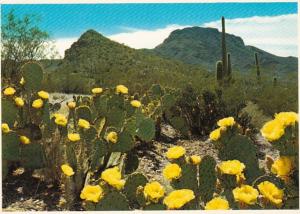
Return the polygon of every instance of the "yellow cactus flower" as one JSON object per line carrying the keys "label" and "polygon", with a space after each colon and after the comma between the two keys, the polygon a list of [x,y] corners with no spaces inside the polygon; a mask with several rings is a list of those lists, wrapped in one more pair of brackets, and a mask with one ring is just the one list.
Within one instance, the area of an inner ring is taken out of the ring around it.
{"label": "yellow cactus flower", "polygon": [[9,133],[11,131],[8,124],[6,123],[2,123],[1,128],[2,128],[2,132],[5,133]]}
{"label": "yellow cactus flower", "polygon": [[144,188],[144,194],[145,198],[155,203],[156,203],[160,200],[159,199],[163,197],[165,192],[163,187],[159,182],[155,181],[153,182],[147,183]]}
{"label": "yellow cactus flower", "polygon": [[205,206],[205,210],[229,210],[229,202],[227,200],[220,197],[215,197],[217,198],[214,198],[208,202],[207,202]]}
{"label": "yellow cactus flower", "polygon": [[77,133],[69,133],[68,135],[68,139],[73,142],[79,141],[80,139],[80,135]]}
{"label": "yellow cactus flower", "polygon": [[41,99],[37,99],[33,101],[32,106],[34,108],[38,109],[42,107],[43,105],[43,100]]}
{"label": "yellow cactus flower", "polygon": [[288,176],[291,172],[294,166],[293,162],[293,158],[286,156],[281,156],[280,158],[275,161],[274,162],[271,167],[271,172],[281,177],[282,176]]}
{"label": "yellow cactus flower", "polygon": [[14,95],[16,91],[15,89],[11,87],[7,87],[4,91],[4,95],[9,96]]}
{"label": "yellow cactus flower", "polygon": [[38,94],[38,96],[43,99],[49,99],[49,93],[45,91],[41,90],[43,91],[39,91]]}
{"label": "yellow cactus flower", "polygon": [[192,164],[197,165],[201,162],[201,157],[197,155],[192,155],[190,158]]}
{"label": "yellow cactus flower", "polygon": [[68,102],[67,105],[69,109],[74,109],[76,106],[76,102]]}
{"label": "yellow cactus flower", "polygon": [[106,138],[107,141],[115,144],[115,142],[116,144],[118,140],[118,136],[116,132],[112,131],[113,132],[109,132]]}
{"label": "yellow cactus flower", "polygon": [[260,192],[263,196],[265,198],[271,202],[272,203],[276,205],[281,205],[284,194],[283,190],[278,188],[277,186],[272,183],[268,181],[263,181],[265,182],[261,182],[258,186],[258,188]]}
{"label": "yellow cactus flower", "polygon": [[21,77],[21,80],[19,81],[20,85],[24,85],[25,84],[25,80],[24,77]]}
{"label": "yellow cactus flower", "polygon": [[81,119],[79,119],[78,124],[78,126],[85,129],[89,129],[90,128],[90,124],[87,120]]}
{"label": "yellow cactus flower", "polygon": [[181,190],[176,190],[172,191],[169,195],[164,198],[163,202],[168,208],[169,209],[178,209],[182,207],[186,204],[191,201],[195,198],[194,192],[192,190],[188,189],[179,189]]}
{"label": "yellow cactus flower", "polygon": [[257,200],[259,194],[258,190],[249,185],[243,185],[240,187],[236,187],[233,191],[232,190],[235,201],[241,202],[246,204],[251,205],[255,204]]}
{"label": "yellow cactus flower", "polygon": [[20,97],[16,97],[15,100],[15,104],[19,107],[23,107],[24,105],[24,100]]}
{"label": "yellow cactus flower", "polygon": [[235,121],[233,117],[226,117],[228,118],[224,118],[218,121],[217,124],[218,126],[222,127],[226,127],[233,126],[235,123]]}
{"label": "yellow cactus flower", "polygon": [[108,183],[110,185],[118,189],[119,190],[123,188],[125,184],[125,180],[122,180],[121,177],[121,173],[118,167],[112,167],[114,168],[110,168],[103,171],[101,175],[101,179],[102,179]]}
{"label": "yellow cactus flower", "polygon": [[92,92],[94,95],[101,94],[103,91],[103,89],[99,87],[98,88],[94,88],[93,87]]}
{"label": "yellow cactus flower", "polygon": [[277,114],[275,114],[275,120],[278,120],[279,121],[285,126],[295,125],[296,122],[298,122],[298,114],[294,112],[281,112]]}
{"label": "yellow cactus flower", "polygon": [[68,121],[66,117],[64,115],[60,114],[55,114],[55,123],[60,126],[64,126],[63,127],[67,125]]}
{"label": "yellow cactus flower", "polygon": [[167,152],[166,153],[167,158],[170,159],[177,159],[181,157],[185,154],[186,151],[185,150],[182,146],[176,146],[169,148]]}
{"label": "yellow cactus flower", "polygon": [[61,169],[63,173],[67,176],[71,176],[75,174],[72,167],[67,164],[63,164],[62,166],[61,164]]}
{"label": "yellow cactus flower", "polygon": [[221,131],[226,130],[226,128],[224,127],[220,127],[211,132],[209,136],[210,140],[215,141],[219,140],[221,136]]}
{"label": "yellow cactus flower", "polygon": [[30,139],[28,137],[24,136],[20,136],[20,139],[21,143],[26,144],[24,145],[29,144],[30,144]]}
{"label": "yellow cactus flower", "polygon": [[116,88],[116,93],[117,93],[120,94],[118,93],[124,94],[128,94],[128,88],[123,85],[118,85]]}
{"label": "yellow cactus flower", "polygon": [[277,140],[281,138],[284,134],[285,133],[284,128],[280,120],[275,120],[277,119],[269,121],[266,123],[265,123],[261,130],[260,130],[263,137],[265,137],[268,141],[272,142]]}
{"label": "yellow cactus flower", "polygon": [[165,178],[169,180],[176,179],[180,178],[181,176],[181,172],[182,170],[178,164],[172,163],[174,164],[168,164],[163,170],[163,174]]}
{"label": "yellow cactus flower", "polygon": [[222,161],[219,166],[218,166],[222,174],[238,175],[242,173],[245,168],[245,165],[238,160],[230,160],[226,161]]}
{"label": "yellow cactus flower", "polygon": [[95,203],[98,203],[101,199],[103,197],[104,193],[103,189],[98,185],[86,185],[82,190],[80,196],[80,198],[87,201],[91,201]]}
{"label": "yellow cactus flower", "polygon": [[137,108],[141,107],[141,102],[137,100],[133,100],[130,102],[133,107]]}

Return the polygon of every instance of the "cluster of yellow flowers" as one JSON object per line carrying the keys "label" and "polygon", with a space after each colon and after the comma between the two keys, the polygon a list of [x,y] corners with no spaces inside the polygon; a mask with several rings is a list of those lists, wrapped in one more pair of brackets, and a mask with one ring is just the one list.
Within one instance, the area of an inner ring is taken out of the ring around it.
{"label": "cluster of yellow flowers", "polygon": [[218,121],[217,124],[220,127],[214,130],[210,133],[209,137],[212,141],[216,141],[221,137],[221,133],[225,131],[226,131],[227,127],[232,127],[236,123],[233,117],[226,117],[228,118],[224,118]]}
{"label": "cluster of yellow flowers", "polygon": [[281,205],[282,203],[283,198],[284,194],[283,190],[278,188],[276,185],[268,181],[264,181],[258,185],[258,188],[260,192],[263,196],[264,198],[268,200],[272,203],[276,205]]}
{"label": "cluster of yellow flowers", "polygon": [[288,126],[292,126],[295,125],[296,122],[298,122],[298,114],[294,112],[280,112],[282,113],[275,114],[275,119],[272,120],[265,123],[261,130],[260,130],[263,137],[264,137],[270,142],[272,142],[278,140],[283,136],[285,132],[285,128]]}

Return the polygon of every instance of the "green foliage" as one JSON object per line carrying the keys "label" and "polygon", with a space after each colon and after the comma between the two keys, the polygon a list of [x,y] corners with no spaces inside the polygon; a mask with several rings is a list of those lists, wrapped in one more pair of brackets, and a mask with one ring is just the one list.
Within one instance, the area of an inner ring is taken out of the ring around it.
{"label": "green foliage", "polygon": [[218,82],[220,82],[223,78],[223,66],[222,61],[218,61],[216,64],[216,77]]}
{"label": "green foliage", "polygon": [[10,127],[13,126],[15,121],[16,121],[18,113],[18,110],[16,106],[13,102],[12,100],[6,99],[2,99],[1,106],[2,104],[2,121],[3,123],[7,123]]}
{"label": "green foliage", "polygon": [[37,143],[30,143],[32,144],[24,145],[21,149],[21,163],[24,167],[34,169],[42,168],[44,165],[44,160],[43,156],[44,152],[41,145]]}
{"label": "green foliage", "polygon": [[132,173],[134,174],[129,175],[127,179],[125,184],[124,189],[125,194],[132,206],[137,206],[138,202],[137,201],[137,188],[140,186],[145,186],[148,181],[148,180],[143,174],[139,173]]}
{"label": "green foliage", "polygon": [[14,132],[8,132],[10,133],[3,134],[2,137],[2,160],[9,161],[16,161],[20,160],[19,144],[19,139],[16,133]]}
{"label": "green foliage", "polygon": [[92,117],[91,119],[91,111],[89,107],[87,106],[80,106],[76,108],[75,111],[76,114],[78,118],[88,120],[86,121],[91,121]]}
{"label": "green foliage", "polygon": [[126,198],[122,193],[115,191],[110,191],[109,193],[105,194],[105,195],[101,201],[97,203],[96,208],[95,210],[100,211],[114,211],[129,210],[129,204]]}
{"label": "green foliage", "polygon": [[137,124],[137,133],[136,133],[138,137],[142,140],[147,142],[151,140],[155,137],[155,125],[154,121],[150,118],[145,118]]}

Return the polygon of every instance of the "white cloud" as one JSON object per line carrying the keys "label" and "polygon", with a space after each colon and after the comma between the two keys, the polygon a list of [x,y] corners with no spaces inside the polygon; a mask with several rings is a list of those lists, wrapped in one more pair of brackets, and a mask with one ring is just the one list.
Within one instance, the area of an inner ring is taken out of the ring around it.
{"label": "white cloud", "polygon": [[[257,16],[248,18],[228,19],[226,21],[226,32],[232,34],[239,36],[243,39],[246,45],[250,45],[255,46],[259,48],[279,56],[297,56],[297,14],[291,14],[289,15],[285,15],[269,17],[259,17]],[[221,31],[221,21],[213,21],[215,22],[210,22],[203,25],[205,27],[210,27],[217,28]]]}
{"label": "white cloud", "polygon": [[[226,32],[232,34],[242,37],[246,45],[252,45],[279,56],[297,56],[297,14],[292,14],[290,15],[285,15],[269,17],[261,17],[257,16],[248,18],[226,19]],[[164,28],[161,28],[152,30],[129,28],[124,28],[127,32],[120,33],[108,36],[110,39],[126,45],[130,47],[138,49],[141,48],[153,48],[162,43],[169,35],[173,31],[177,29],[182,29],[191,26],[174,25],[169,25]],[[61,56],[64,56],[64,51],[70,47],[72,43],[76,41],[79,38],[63,38],[56,41],[56,45]],[[215,21],[203,24],[202,27],[211,27],[221,29],[221,24],[220,20]]]}
{"label": "white cloud", "polygon": [[152,30],[147,30],[141,29],[137,30],[133,30],[130,32],[121,33],[109,36],[110,39],[126,45],[130,47],[138,49],[143,48],[153,48],[160,44],[169,36],[171,32],[177,29],[182,29],[190,26],[171,25],[167,26],[168,27]]}

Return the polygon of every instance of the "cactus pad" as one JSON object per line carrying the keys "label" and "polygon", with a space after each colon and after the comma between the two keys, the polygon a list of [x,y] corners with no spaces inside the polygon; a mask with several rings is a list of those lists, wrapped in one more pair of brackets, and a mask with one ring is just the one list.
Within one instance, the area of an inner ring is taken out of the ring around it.
{"label": "cactus pad", "polygon": [[36,91],[42,88],[41,87],[41,86],[43,78],[43,70],[41,66],[38,63],[34,62],[30,62],[25,64],[21,67],[22,76],[24,77],[25,81],[25,88],[29,90]]}

